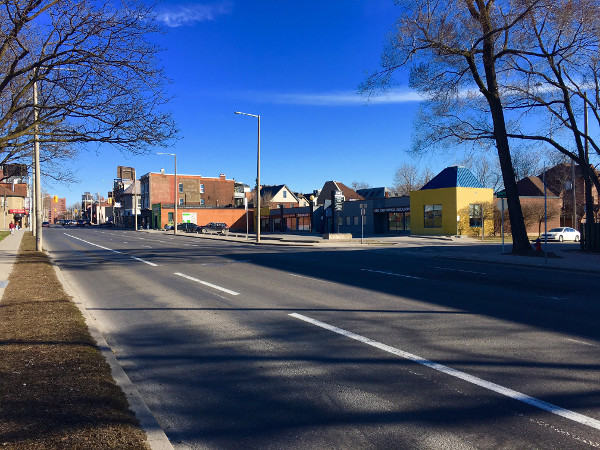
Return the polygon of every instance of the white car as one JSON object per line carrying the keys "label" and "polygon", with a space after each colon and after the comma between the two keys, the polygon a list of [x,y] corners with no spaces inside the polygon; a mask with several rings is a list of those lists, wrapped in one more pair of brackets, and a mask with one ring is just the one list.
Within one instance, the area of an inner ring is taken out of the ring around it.
{"label": "white car", "polygon": [[547,238],[547,240],[555,240],[560,242],[565,241],[573,241],[578,242],[580,239],[580,233],[576,230],[572,228],[568,227],[558,227],[550,230],[546,233],[542,233],[540,237],[542,241]]}

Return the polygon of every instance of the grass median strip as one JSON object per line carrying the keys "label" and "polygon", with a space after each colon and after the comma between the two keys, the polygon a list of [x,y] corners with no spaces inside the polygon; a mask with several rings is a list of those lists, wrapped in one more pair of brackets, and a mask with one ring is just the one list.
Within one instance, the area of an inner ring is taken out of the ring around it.
{"label": "grass median strip", "polygon": [[0,446],[16,449],[65,448],[75,449],[100,448],[139,449],[148,447],[145,435],[128,405],[125,395],[112,378],[110,368],[90,335],[80,311],[63,289],[47,256],[35,250],[35,239],[27,233],[24,238],[0,306],[0,428]]}

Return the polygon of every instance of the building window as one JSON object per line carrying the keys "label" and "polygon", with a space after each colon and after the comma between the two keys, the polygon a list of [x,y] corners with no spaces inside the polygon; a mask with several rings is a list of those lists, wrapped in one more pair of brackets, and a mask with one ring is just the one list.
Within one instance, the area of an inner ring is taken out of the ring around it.
{"label": "building window", "polygon": [[441,203],[436,205],[424,205],[424,228],[442,228],[442,207]]}
{"label": "building window", "polygon": [[173,212],[168,212],[168,222],[173,222]]}
{"label": "building window", "polygon": [[354,216],[353,219],[353,224],[356,226],[360,225],[359,224],[359,216]]}
{"label": "building window", "polygon": [[349,226],[351,225],[351,218],[350,216],[346,216],[346,225]]}
{"label": "building window", "polygon": [[198,189],[200,189],[200,193],[204,193],[204,184],[200,184],[200,188]]}
{"label": "building window", "polygon": [[285,191],[283,191],[283,198],[287,198],[287,192]]}
{"label": "building window", "polygon": [[200,200],[200,205],[203,205],[201,206],[205,205],[205,200],[203,199]]}
{"label": "building window", "polygon": [[482,204],[469,204],[469,227],[482,227]]}
{"label": "building window", "polygon": [[183,183],[179,183],[179,193],[183,193]]}
{"label": "building window", "polygon": [[179,206],[185,205],[184,204],[184,200],[183,198],[179,198]]}

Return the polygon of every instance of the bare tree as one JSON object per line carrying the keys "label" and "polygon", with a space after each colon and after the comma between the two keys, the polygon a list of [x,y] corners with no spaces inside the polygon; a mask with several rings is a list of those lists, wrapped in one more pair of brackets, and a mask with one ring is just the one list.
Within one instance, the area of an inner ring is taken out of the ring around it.
{"label": "bare tree", "polygon": [[360,189],[367,189],[371,187],[368,183],[361,181],[352,181],[350,185],[351,188],[355,191],[359,190]]}
{"label": "bare tree", "polygon": [[[164,110],[168,99],[165,94],[165,76],[156,59],[159,49],[147,38],[160,30],[154,24],[151,9],[134,0],[121,0],[118,7],[108,0],[4,0],[0,8],[0,164],[12,162],[28,163],[30,150],[36,133],[42,149],[42,164],[73,156],[76,144],[112,144],[126,152],[143,153],[151,146],[167,144],[175,135],[176,131],[171,115]],[[34,107],[33,94],[36,87],[38,92],[37,107]]]}
{"label": "bare tree", "polygon": [[467,167],[484,187],[493,189],[495,191],[499,190],[502,186],[502,177],[497,158],[489,158],[486,153],[481,152],[478,154],[469,154],[464,160],[460,162],[461,165]]}
{"label": "bare tree", "polygon": [[401,14],[382,59],[383,69],[369,77],[361,88],[367,92],[389,87],[393,81],[392,75],[398,68],[411,67],[410,85],[425,95],[426,100],[417,120],[421,122],[414,142],[418,148],[428,148],[443,142],[463,142],[495,143],[512,224],[513,253],[519,254],[532,252],[527,235],[518,195],[508,139],[508,132],[512,124],[506,121],[500,82],[505,75],[506,59],[520,48],[518,40],[514,39],[515,29],[534,8],[545,7],[546,0],[511,1],[457,0],[397,0]]}
{"label": "bare tree", "polygon": [[405,163],[397,168],[393,178],[394,184],[392,188],[393,194],[398,196],[407,195],[412,191],[422,188],[419,171],[415,165]]}
{"label": "bare tree", "polygon": [[527,226],[534,225],[534,224],[538,226],[538,236],[541,235],[541,229],[542,225],[546,219],[549,220],[559,217],[561,210],[560,206],[555,203],[550,203],[545,207],[542,202],[536,202],[534,203],[527,203],[523,205],[522,204],[524,217]]}
{"label": "bare tree", "polygon": [[509,88],[515,95],[515,102],[510,106],[526,115],[537,115],[537,123],[542,124],[539,130],[523,129],[509,135],[515,138],[545,142],[581,166],[585,186],[586,226],[591,227],[594,220],[592,185],[600,193],[600,179],[590,160],[586,142],[590,145],[596,156],[600,156],[600,145],[587,130],[586,124],[581,125],[584,105],[589,109],[596,124],[600,124],[600,6],[596,0],[557,0],[548,4],[546,9],[531,9],[526,22],[521,23],[521,40],[527,47],[527,52],[511,55],[510,68],[521,76],[516,83],[512,83]]}

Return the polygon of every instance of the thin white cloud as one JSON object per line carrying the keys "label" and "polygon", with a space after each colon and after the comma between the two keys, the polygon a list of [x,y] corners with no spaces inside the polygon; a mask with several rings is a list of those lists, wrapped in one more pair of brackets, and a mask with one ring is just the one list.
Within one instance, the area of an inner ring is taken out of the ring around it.
{"label": "thin white cloud", "polygon": [[161,22],[168,27],[172,27],[191,26],[199,22],[212,21],[221,15],[230,14],[232,10],[232,3],[228,1],[224,1],[219,3],[205,4],[189,4],[171,5],[167,8],[163,8],[158,11],[156,16],[157,20]]}
{"label": "thin white cloud", "polygon": [[351,91],[341,92],[317,93],[284,93],[254,92],[247,95],[251,100],[264,103],[270,103],[296,105],[317,106],[344,106],[374,104],[397,104],[417,102],[424,100],[417,92],[408,90],[394,90],[388,92],[367,97]]}

